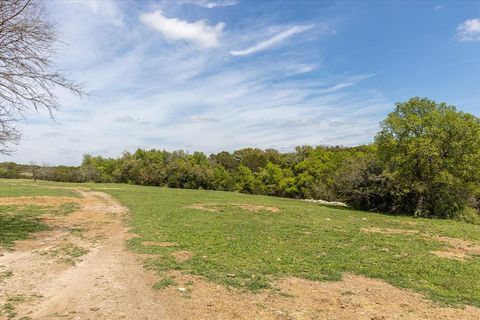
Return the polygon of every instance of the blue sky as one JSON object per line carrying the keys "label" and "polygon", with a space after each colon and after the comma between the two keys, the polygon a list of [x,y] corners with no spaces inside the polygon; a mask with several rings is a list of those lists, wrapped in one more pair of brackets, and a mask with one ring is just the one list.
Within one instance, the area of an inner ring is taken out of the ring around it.
{"label": "blue sky", "polygon": [[48,14],[59,30],[60,42],[55,63],[71,78],[81,83],[90,96],[80,99],[58,89],[61,105],[52,122],[45,111],[28,115],[28,121],[20,124],[23,138],[14,155],[1,160],[55,164],[79,164],[84,153],[106,156],[118,156],[125,150],[134,151],[137,147],[210,152],[229,151],[249,146],[290,151],[297,145],[339,144],[348,146],[371,142],[378,129],[378,124],[393,108],[395,103],[418,95],[455,105],[461,110],[480,116],[480,3],[475,1],[420,1],[299,2],[185,0],[181,1],[48,1]]}

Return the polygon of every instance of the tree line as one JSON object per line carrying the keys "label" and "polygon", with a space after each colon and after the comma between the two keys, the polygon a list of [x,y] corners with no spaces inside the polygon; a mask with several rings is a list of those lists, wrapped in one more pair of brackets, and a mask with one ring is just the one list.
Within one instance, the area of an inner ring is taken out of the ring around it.
{"label": "tree line", "polygon": [[331,201],[343,201],[355,208],[420,216],[453,219],[476,223],[480,222],[480,119],[470,114],[458,111],[455,107],[423,98],[413,98],[406,102],[399,103],[381,124],[381,131],[377,134],[373,143],[356,147],[298,146],[293,152],[281,153],[273,149],[244,148],[231,153],[226,151],[209,155],[200,152],[188,153],[183,151],[147,150],[139,149],[132,153],[126,152],[118,158],[107,158],[100,156],[84,155],[82,163],[79,167],[60,166],[52,167],[6,163],[0,164],[0,177],[8,178],[29,177],[35,179],[69,182],[94,182],[121,183],[178,188],[218,190],[304,199],[321,199]]}

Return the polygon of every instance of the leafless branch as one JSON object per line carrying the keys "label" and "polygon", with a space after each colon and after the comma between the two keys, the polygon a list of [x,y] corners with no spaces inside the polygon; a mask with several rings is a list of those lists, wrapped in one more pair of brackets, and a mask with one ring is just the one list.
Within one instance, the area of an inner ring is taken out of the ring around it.
{"label": "leafless branch", "polygon": [[52,58],[55,53],[54,46],[57,36],[52,24],[46,19],[44,4],[41,0],[0,0],[0,154],[7,154],[13,151],[11,147],[20,139],[20,134],[15,126],[15,122],[25,117],[25,113],[31,110],[47,110],[52,118],[59,104],[58,98],[55,93],[54,89],[60,87],[65,88],[77,95],[83,95],[81,87],[68,79],[60,72],[53,67]]}

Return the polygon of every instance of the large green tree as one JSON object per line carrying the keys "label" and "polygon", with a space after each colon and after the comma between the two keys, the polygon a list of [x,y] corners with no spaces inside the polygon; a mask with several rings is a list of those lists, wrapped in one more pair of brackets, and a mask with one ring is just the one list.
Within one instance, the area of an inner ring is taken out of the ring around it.
{"label": "large green tree", "polygon": [[376,137],[379,158],[385,166],[385,174],[391,175],[395,182],[395,192],[398,198],[396,202],[399,210],[413,212],[418,215],[451,218],[460,218],[466,215],[468,220],[477,215],[480,186],[480,119],[470,114],[458,111],[455,107],[442,103],[438,103],[425,98],[413,98],[404,103],[398,103],[395,109],[381,124],[382,129]]}

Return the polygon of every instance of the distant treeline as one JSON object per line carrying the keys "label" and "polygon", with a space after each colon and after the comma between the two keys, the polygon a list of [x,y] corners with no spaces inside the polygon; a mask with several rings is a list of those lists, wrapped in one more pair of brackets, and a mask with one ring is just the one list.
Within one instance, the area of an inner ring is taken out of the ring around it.
{"label": "distant treeline", "polygon": [[118,158],[85,155],[80,167],[55,166],[45,167],[7,163],[0,164],[0,177],[9,178],[29,177],[35,179],[68,182],[109,182],[180,188],[218,190],[296,198],[307,198],[343,201],[354,207],[363,209],[460,220],[472,222],[480,222],[480,119],[470,114],[456,111],[455,107],[437,103],[427,99],[413,98],[407,102],[397,104],[396,108],[381,124],[382,129],[377,135],[373,144],[354,147],[299,146],[291,153],[281,153],[273,149],[262,150],[253,148],[240,149],[232,153],[222,152],[208,156],[201,152],[187,153],[183,151],[144,150],[140,149],[133,153],[126,152]]}

